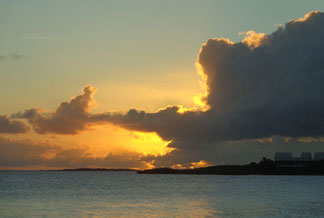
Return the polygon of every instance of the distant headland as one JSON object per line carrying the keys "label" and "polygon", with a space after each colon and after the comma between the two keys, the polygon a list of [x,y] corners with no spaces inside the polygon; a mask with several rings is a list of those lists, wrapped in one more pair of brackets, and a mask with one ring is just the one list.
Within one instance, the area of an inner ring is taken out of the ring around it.
{"label": "distant headland", "polygon": [[324,175],[324,152],[316,152],[313,159],[310,152],[303,152],[300,157],[293,157],[290,152],[277,152],[275,155],[275,161],[263,157],[261,161],[258,163],[253,162],[249,164],[243,165],[225,165],[205,167],[202,168],[186,169],[160,168],[138,171],[138,173],[143,174],[203,174],[226,175]]}
{"label": "distant headland", "polygon": [[300,157],[293,157],[292,152],[276,152],[274,156],[274,160],[263,157],[258,163],[254,162],[244,165],[222,165],[205,167],[197,168],[190,169],[158,168],[142,170],[119,168],[79,168],[71,169],[49,170],[50,171],[135,171],[140,174],[202,174],[225,175],[324,175],[324,152],[315,152],[314,156],[309,152],[302,152]]}
{"label": "distant headland", "polygon": [[67,169],[51,170],[48,171],[138,171],[134,169],[115,168],[73,168],[71,169]]}

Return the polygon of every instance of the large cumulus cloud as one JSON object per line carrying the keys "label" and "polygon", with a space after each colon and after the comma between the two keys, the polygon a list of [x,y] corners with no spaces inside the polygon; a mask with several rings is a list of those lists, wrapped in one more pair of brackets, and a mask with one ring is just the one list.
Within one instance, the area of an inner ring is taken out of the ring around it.
{"label": "large cumulus cloud", "polygon": [[220,39],[210,39],[202,47],[198,60],[207,78],[208,95],[205,100],[216,113],[220,112],[223,116],[227,116],[230,123],[226,131],[227,137],[234,139],[260,137],[265,137],[273,135],[280,135],[296,137],[311,136],[322,136],[324,132],[324,90],[323,86],[324,78],[324,13],[311,12],[303,19],[291,21],[270,35],[265,35],[256,39],[258,45],[255,47],[245,41],[238,43],[233,43]]}

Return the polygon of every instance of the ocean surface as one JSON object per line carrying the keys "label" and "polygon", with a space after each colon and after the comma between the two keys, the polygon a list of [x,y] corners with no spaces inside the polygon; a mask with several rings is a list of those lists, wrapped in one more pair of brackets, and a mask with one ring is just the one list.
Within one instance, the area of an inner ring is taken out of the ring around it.
{"label": "ocean surface", "polygon": [[38,171],[0,171],[0,217],[139,217],[143,218],[148,217],[248,217],[324,217],[324,176],[229,176],[207,175],[142,175],[135,172],[104,172],[100,171],[86,172]]}

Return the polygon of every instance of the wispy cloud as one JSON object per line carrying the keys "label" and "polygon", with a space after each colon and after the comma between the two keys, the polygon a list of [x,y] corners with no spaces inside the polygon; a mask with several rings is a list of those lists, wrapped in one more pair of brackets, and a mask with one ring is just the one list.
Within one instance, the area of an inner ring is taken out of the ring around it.
{"label": "wispy cloud", "polygon": [[7,60],[11,61],[20,60],[28,60],[29,58],[29,57],[23,54],[15,53],[9,53],[11,54],[3,55],[0,54],[0,61],[4,61]]}

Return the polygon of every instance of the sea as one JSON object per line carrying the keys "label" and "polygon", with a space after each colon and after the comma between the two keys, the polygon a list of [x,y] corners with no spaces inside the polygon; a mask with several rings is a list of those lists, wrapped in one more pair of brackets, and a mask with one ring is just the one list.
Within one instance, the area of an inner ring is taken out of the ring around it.
{"label": "sea", "polygon": [[0,217],[117,217],[137,217],[144,218],[154,217],[158,218],[187,217],[197,218],[202,217],[311,217],[324,217],[324,176],[253,176],[189,175],[172,175],[138,174],[132,171],[128,172],[94,171],[0,171]]}

